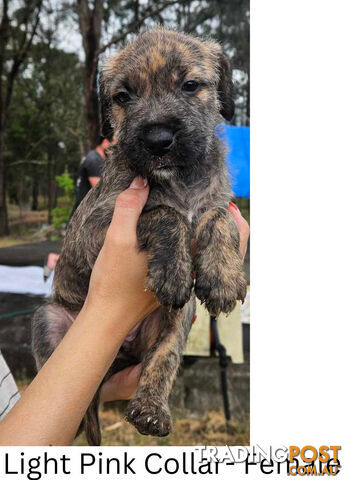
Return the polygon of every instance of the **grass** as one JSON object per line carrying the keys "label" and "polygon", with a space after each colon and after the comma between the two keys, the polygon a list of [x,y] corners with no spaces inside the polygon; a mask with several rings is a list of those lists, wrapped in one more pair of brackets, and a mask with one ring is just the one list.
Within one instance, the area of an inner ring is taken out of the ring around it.
{"label": "grass", "polygon": [[[249,445],[249,425],[248,421],[239,423],[231,422],[227,427],[224,416],[223,411],[211,411],[207,413],[199,418],[190,418],[187,411],[172,409],[173,423],[173,431],[169,436],[160,438],[140,435],[133,426],[125,421],[122,413],[114,407],[100,412],[100,418],[102,433],[102,446],[120,445],[125,446],[173,446],[232,445]],[[87,445],[84,434],[81,435],[75,439],[74,445],[82,446]]]}
{"label": "grass", "polygon": [[[137,431],[133,426],[125,421],[122,409],[117,407],[113,404],[107,404],[105,408],[100,410],[100,419],[102,434],[102,446],[193,446],[212,445],[216,446],[223,445],[249,445],[249,421],[231,422],[227,425],[222,411],[211,411],[199,417],[191,415],[186,411],[172,408],[173,424],[173,431],[169,436],[160,438],[141,435]],[[87,444],[84,434],[80,434],[75,440],[73,445],[78,446],[86,446]],[[29,380],[22,378],[16,382],[21,393],[29,385]]]}

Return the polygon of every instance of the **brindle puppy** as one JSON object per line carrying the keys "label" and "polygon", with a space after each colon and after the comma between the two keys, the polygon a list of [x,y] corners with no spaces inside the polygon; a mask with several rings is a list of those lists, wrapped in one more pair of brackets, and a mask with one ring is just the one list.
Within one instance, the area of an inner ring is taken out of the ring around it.
{"label": "brindle puppy", "polygon": [[[172,431],[168,401],[195,310],[192,271],[196,272],[194,290],[197,297],[203,301],[211,314],[232,312],[237,300],[245,299],[246,287],[239,250],[239,235],[237,227],[227,208],[232,195],[224,159],[224,149],[215,133],[216,125],[233,116],[232,82],[229,64],[219,45],[211,41],[204,41],[173,31],[159,28],[141,35],[118,54],[105,62],[101,70],[100,89],[104,136],[117,136],[117,142],[108,153],[100,182],[88,194],[75,213],[69,224],[56,270],[52,303],[38,309],[33,321],[33,347],[38,368],[42,366],[62,339],[84,302],[87,293],[91,270],[103,243],[106,231],[111,220],[116,196],[128,186],[136,175],[149,179],[150,193],[138,225],[139,248],[147,252],[150,261],[146,287],[156,294],[162,306],[142,322],[129,336],[110,370],[109,375],[131,364],[142,362],[141,376],[135,397],[128,404],[126,417],[141,433],[162,436]],[[97,393],[83,420],[89,444],[100,444]],[[195,255],[190,254],[192,239],[196,245]]]}

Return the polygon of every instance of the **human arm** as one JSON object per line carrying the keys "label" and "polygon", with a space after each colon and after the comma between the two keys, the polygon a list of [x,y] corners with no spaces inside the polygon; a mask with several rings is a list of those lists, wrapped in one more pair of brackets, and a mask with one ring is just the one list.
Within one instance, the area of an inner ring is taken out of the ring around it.
{"label": "human arm", "polygon": [[143,291],[147,268],[147,257],[138,251],[136,231],[137,222],[148,195],[148,187],[137,187],[121,193],[116,202],[113,219],[92,273],[88,295],[83,308],[60,344],[26,390],[20,400],[0,425],[0,445],[70,445],[86,410],[129,330],[159,305],[153,293]]}
{"label": "human arm", "polygon": [[101,177],[97,177],[89,176],[88,179],[90,184],[92,188],[99,182],[100,178]]}

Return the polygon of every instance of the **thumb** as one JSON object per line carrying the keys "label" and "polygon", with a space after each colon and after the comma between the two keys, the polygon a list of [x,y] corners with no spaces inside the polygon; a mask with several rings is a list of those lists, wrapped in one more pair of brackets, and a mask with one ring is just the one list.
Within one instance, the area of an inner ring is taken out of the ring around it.
{"label": "thumb", "polygon": [[112,221],[110,225],[110,229],[112,234],[122,237],[131,233],[136,233],[136,230],[139,217],[147,200],[149,192],[149,188],[146,180],[141,177],[136,177],[128,188],[119,195],[116,200]]}

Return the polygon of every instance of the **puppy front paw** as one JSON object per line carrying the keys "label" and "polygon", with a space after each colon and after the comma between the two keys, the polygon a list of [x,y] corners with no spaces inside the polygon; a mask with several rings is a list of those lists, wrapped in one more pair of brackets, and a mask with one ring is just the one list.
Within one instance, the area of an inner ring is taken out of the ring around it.
{"label": "puppy front paw", "polygon": [[146,286],[149,290],[154,292],[162,305],[169,308],[180,309],[189,301],[193,285],[193,280],[191,270],[191,264],[178,262],[175,260],[172,261],[168,259],[168,263],[164,265],[159,264],[150,266],[149,269]]}
{"label": "puppy front paw", "polygon": [[172,422],[169,410],[167,405],[164,405],[161,399],[151,398],[135,397],[130,401],[126,410],[126,420],[135,426],[139,432],[144,435],[149,435],[162,437],[168,435],[172,429]]}
{"label": "puppy front paw", "polygon": [[221,313],[230,314],[235,307],[238,300],[243,301],[246,295],[247,289],[247,283],[242,268],[241,262],[238,258],[237,261],[229,265],[210,265],[206,262],[202,263],[200,267],[197,271],[195,286],[195,291],[196,295],[205,305],[210,314],[217,316]]}

